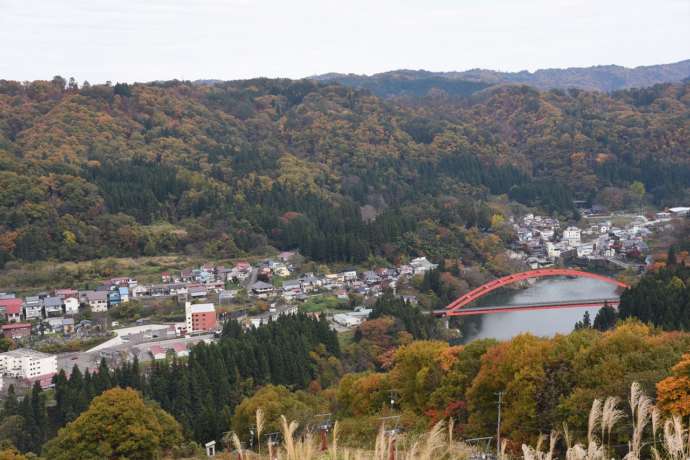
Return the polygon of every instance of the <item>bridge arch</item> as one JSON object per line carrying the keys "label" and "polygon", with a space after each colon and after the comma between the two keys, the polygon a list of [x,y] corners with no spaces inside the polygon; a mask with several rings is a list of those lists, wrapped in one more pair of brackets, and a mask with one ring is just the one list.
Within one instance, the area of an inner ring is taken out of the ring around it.
{"label": "bridge arch", "polygon": [[616,285],[625,289],[629,287],[627,284],[606,276],[574,269],[562,268],[544,268],[513,274],[493,280],[465,294],[449,304],[446,308],[446,311],[455,311],[466,306],[475,300],[482,297],[495,290],[507,285],[517,282],[524,281],[531,278],[540,278],[558,276],[581,277],[594,279]]}

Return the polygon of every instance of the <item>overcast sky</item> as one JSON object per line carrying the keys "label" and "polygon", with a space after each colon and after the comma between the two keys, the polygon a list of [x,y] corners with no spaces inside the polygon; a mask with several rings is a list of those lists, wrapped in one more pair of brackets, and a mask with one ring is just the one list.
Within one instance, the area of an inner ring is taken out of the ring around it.
{"label": "overcast sky", "polygon": [[690,58],[690,0],[303,0],[0,0],[0,79],[26,80],[47,79],[57,74],[91,82],[213,78],[234,79],[260,76],[297,78],[327,72],[374,73],[393,69],[464,70],[476,67],[510,71],[605,64],[633,66],[674,62]]}

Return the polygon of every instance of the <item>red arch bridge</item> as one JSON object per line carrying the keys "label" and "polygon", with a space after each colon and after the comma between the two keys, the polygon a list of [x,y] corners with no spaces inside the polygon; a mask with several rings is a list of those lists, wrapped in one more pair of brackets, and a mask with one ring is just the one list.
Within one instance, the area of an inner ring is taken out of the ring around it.
{"label": "red arch bridge", "polygon": [[589,278],[617,285],[619,287],[625,289],[629,288],[627,284],[606,276],[574,269],[560,268],[537,269],[510,275],[491,281],[465,294],[449,304],[445,309],[433,312],[437,316],[464,316],[515,311],[544,310],[548,309],[601,307],[605,304],[618,307],[619,297],[600,299],[595,299],[564,301],[487,307],[468,307],[470,303],[502,287],[518,282],[525,281],[529,279],[560,276]]}

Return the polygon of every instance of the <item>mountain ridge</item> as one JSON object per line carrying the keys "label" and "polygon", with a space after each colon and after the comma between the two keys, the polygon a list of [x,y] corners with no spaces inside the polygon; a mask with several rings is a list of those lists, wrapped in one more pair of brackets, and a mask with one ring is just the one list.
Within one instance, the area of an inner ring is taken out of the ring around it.
{"label": "mountain ridge", "polygon": [[434,89],[445,91],[451,95],[467,95],[489,86],[503,84],[525,84],[542,90],[574,88],[591,91],[611,92],[626,89],[646,87],[664,83],[676,83],[690,77],[690,58],[675,63],[641,66],[631,68],[617,65],[602,65],[586,67],[553,68],[539,69],[533,72],[528,71],[508,72],[477,68],[461,71],[438,72],[426,70],[399,69],[370,75],[330,73],[306,77],[310,79],[323,82],[335,82],[348,86],[367,89],[382,97],[413,95],[418,96],[427,95],[419,91]]}

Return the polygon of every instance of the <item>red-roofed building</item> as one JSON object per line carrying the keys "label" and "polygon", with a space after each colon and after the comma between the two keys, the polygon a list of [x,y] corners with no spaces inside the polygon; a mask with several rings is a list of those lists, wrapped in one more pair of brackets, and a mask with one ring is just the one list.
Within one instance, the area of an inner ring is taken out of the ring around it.
{"label": "red-roofed building", "polygon": [[186,345],[185,343],[177,342],[172,345],[172,349],[174,350],[177,357],[187,357],[189,354],[189,350]]}
{"label": "red-roofed building", "polygon": [[150,347],[149,351],[152,356],[154,360],[159,360],[166,359],[166,350],[164,349],[159,345],[154,345]]}
{"label": "red-roofed building", "polygon": [[0,317],[2,317],[8,322],[19,322],[21,319],[22,306],[23,302],[21,299],[2,299],[0,302]]}
{"label": "red-roofed building", "polygon": [[1,325],[1,329],[4,337],[8,337],[14,339],[20,339],[31,336],[31,331],[32,325],[29,323],[14,323],[12,324]]}

